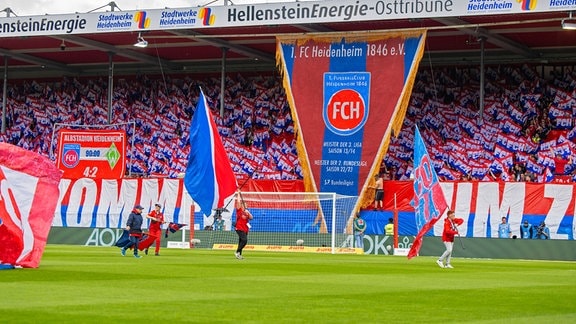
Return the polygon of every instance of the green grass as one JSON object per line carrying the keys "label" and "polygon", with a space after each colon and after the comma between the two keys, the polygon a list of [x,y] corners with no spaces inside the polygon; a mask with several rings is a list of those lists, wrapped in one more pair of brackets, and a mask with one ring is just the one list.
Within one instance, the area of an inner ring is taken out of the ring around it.
{"label": "green grass", "polygon": [[245,252],[246,260],[236,260],[231,251],[162,249],[160,257],[145,256],[141,259],[120,256],[118,248],[48,245],[39,268],[0,271],[0,323],[116,323],[125,322],[298,323],[436,323],[459,322],[494,323],[576,323],[576,262],[566,262],[469,259],[453,259],[454,269],[440,269],[432,257],[420,257],[410,260],[403,257],[368,255],[339,255],[288,253]]}

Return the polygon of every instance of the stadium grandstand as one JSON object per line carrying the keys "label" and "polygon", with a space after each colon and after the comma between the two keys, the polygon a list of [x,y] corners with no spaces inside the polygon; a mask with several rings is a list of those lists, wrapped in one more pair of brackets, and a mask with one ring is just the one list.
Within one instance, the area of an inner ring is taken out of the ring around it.
{"label": "stadium grandstand", "polygon": [[[2,22],[3,38],[1,49],[3,56],[5,122],[0,140],[55,158],[57,151],[54,125],[106,125],[135,121],[137,127],[128,130],[127,177],[178,177],[184,171],[189,148],[187,138],[189,125],[198,96],[199,86],[205,89],[235,172],[241,178],[246,176],[263,179],[299,180],[303,177],[295,147],[294,127],[283,86],[274,65],[275,36],[298,32],[315,33],[422,28],[428,28],[425,59],[419,71],[402,131],[391,138],[391,145],[380,166],[385,179],[408,180],[411,174],[412,126],[418,124],[423,131],[437,171],[442,180],[572,182],[576,168],[572,156],[575,148],[573,46],[576,33],[563,29],[569,14],[551,5],[543,11],[523,7],[519,15],[474,15],[471,7],[464,18],[440,18],[428,14],[417,20],[398,15],[398,19],[374,19],[343,23],[320,19],[312,24],[281,24],[273,26],[234,27],[195,31],[177,26],[172,29],[147,30],[143,33],[125,32],[104,33],[101,27],[91,36],[71,31],[70,35],[46,34],[29,37],[6,37],[19,24],[17,15],[10,7],[4,10],[7,16]],[[98,14],[99,19],[121,19],[125,16],[112,1],[109,11]],[[225,7],[234,12],[255,7],[231,5]],[[168,16],[187,13],[166,8],[162,14]],[[135,38],[152,46],[135,48]]]}
{"label": "stadium grandstand", "polygon": [[[574,25],[571,12],[576,6],[543,1],[461,2],[438,0],[373,1],[361,0],[333,0],[117,11],[113,1],[109,11],[20,17],[5,9],[7,17],[0,17],[0,69],[3,73],[2,129],[0,140],[46,156],[60,166],[69,152],[73,162],[102,163],[112,170],[120,158],[126,165],[114,177],[91,174],[88,166],[71,163],[62,167],[81,171],[60,181],[60,196],[52,225],[52,242],[65,243],[69,237],[83,244],[110,245],[123,227],[133,205],[149,208],[160,202],[170,222],[187,225],[188,237],[182,236],[183,246],[230,248],[234,218],[233,208],[200,208],[185,186],[190,147],[191,123],[203,92],[242,192],[257,213],[253,239],[261,236],[263,249],[289,246],[301,238],[290,235],[301,232],[327,241],[312,241],[316,247],[335,249],[352,247],[351,219],[359,212],[369,225],[365,235],[375,245],[364,252],[389,254],[379,237],[390,217],[395,221],[394,248],[406,249],[419,228],[412,199],[424,172],[413,172],[417,127],[427,147],[426,166],[432,165],[440,179],[432,178],[437,187],[442,183],[446,204],[467,218],[462,233],[465,238],[494,238],[501,218],[507,215],[512,235],[519,235],[520,223],[547,224],[553,240],[574,240],[573,184],[576,179],[576,57],[576,33],[566,28]],[[56,136],[59,132],[95,133],[112,129],[122,141],[122,155],[113,140],[100,147],[94,139],[82,147],[76,136],[66,143]],[[211,228],[219,215],[225,222],[224,240],[214,240]],[[378,208],[373,199],[383,190],[383,204]],[[194,234],[202,235],[202,244],[193,244]],[[433,236],[441,236],[441,227],[435,226]],[[282,241],[267,240],[277,232]],[[310,199],[312,190],[321,195]],[[298,209],[302,218],[292,217]]]}
{"label": "stadium grandstand", "polygon": [[[129,152],[128,173],[135,176],[174,177],[185,171],[189,149],[188,135],[194,107],[198,99],[199,87],[203,88],[211,101],[219,131],[228,150],[234,171],[240,175],[252,175],[259,165],[260,170],[256,176],[269,179],[300,179],[296,152],[292,143],[294,135],[286,99],[277,79],[270,74],[265,76],[227,78],[224,117],[218,116],[219,106],[220,81],[214,78],[194,79],[188,76],[181,79],[171,78],[165,82],[161,78],[144,75],[117,79],[114,94],[114,110],[112,125],[136,120],[136,132],[130,135],[129,142],[134,142],[134,152]],[[102,79],[64,79],[55,81],[45,81],[39,80],[25,81],[9,86],[8,95],[7,132],[1,136],[2,140],[51,157],[56,149],[56,143],[51,141],[54,124],[61,123],[69,125],[103,125],[107,123],[107,114],[105,110],[106,84]]]}
{"label": "stadium grandstand", "polygon": [[[443,180],[478,181],[492,181],[573,182],[576,166],[572,158],[576,150],[574,116],[576,82],[572,66],[546,67],[531,65],[488,66],[485,107],[483,112],[478,107],[479,69],[472,67],[444,67],[432,69],[425,67],[420,70],[402,132],[393,138],[381,170],[390,180],[406,180],[410,178],[413,143],[413,125],[418,124],[422,130],[437,172]],[[253,76],[238,74],[226,77],[224,115],[219,115],[220,80],[216,77],[193,78],[195,76],[169,77],[166,81],[157,75],[146,75],[119,77],[115,84],[113,124],[135,120],[134,149],[129,158],[128,173],[133,176],[176,177],[185,170],[189,148],[188,137],[190,122],[197,99],[199,86],[206,89],[222,137],[235,171],[240,178],[254,174],[256,178],[294,180],[302,178],[294,142],[294,130],[284,91],[274,73]],[[81,79],[65,77],[59,80],[17,80],[8,85],[7,112],[7,131],[0,136],[1,140],[53,158],[57,143],[51,141],[54,123],[76,125],[106,124],[106,79]],[[538,71],[544,69],[549,77],[543,77]]]}

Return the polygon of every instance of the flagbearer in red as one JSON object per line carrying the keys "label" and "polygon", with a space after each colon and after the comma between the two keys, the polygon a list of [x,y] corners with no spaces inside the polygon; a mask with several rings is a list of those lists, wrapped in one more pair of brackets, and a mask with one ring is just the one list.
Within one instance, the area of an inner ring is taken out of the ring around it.
{"label": "flagbearer in red", "polygon": [[240,191],[238,191],[240,199],[237,199],[236,204],[236,222],[235,229],[237,234],[239,238],[239,241],[235,255],[237,259],[242,260],[243,258],[242,254],[243,248],[247,245],[248,239],[248,234],[250,227],[249,221],[253,219],[252,214],[247,210]]}
{"label": "flagbearer in red", "polygon": [[453,244],[455,236],[459,233],[457,226],[461,225],[465,221],[461,218],[456,218],[454,210],[450,210],[447,212],[447,216],[444,221],[444,225],[443,229],[442,240],[446,248],[445,252],[443,253],[437,261],[437,264],[442,268],[454,268],[451,264],[451,256],[453,248]]}
{"label": "flagbearer in red", "polygon": [[160,248],[162,231],[161,225],[165,223],[163,214],[161,211],[161,204],[155,204],[155,209],[150,212],[146,217],[151,220],[149,227],[149,236],[145,240],[140,243],[142,251],[142,248],[147,256],[149,247],[153,244],[155,244],[155,256],[159,256],[159,252]]}

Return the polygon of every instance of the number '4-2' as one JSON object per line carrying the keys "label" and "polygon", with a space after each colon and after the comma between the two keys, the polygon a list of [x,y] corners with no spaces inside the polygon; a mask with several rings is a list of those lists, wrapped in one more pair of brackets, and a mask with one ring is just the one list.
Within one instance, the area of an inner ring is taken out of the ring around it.
{"label": "number '4-2'", "polygon": [[83,175],[84,177],[95,178],[98,170],[98,168],[93,166],[94,167],[86,167],[83,173]]}

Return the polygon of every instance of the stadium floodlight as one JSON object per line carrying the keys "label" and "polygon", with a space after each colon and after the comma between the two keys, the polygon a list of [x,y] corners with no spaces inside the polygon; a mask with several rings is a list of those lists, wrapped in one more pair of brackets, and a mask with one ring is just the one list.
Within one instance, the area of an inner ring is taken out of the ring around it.
{"label": "stadium floodlight", "polygon": [[6,8],[0,11],[1,12],[5,12],[7,16],[7,17],[11,17],[11,15],[13,15],[17,17],[19,15],[16,15],[14,11],[9,7]]}
{"label": "stadium floodlight", "polygon": [[138,35],[137,41],[133,46],[141,48],[146,48],[148,46],[148,42],[142,37],[140,33]]}
{"label": "stadium floodlight", "polygon": [[561,23],[562,29],[571,30],[576,30],[576,19],[573,19],[572,16],[572,12],[569,12],[569,17],[565,19],[562,19]]}
{"label": "stadium floodlight", "polygon": [[561,24],[563,29],[570,30],[576,30],[576,20],[562,20]]}

